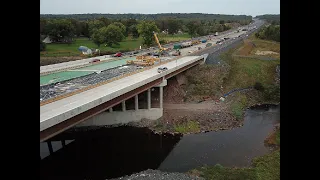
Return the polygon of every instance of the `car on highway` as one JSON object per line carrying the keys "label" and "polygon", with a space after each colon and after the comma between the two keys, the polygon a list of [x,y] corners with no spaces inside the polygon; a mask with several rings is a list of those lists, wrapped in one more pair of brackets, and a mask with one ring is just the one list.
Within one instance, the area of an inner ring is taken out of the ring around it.
{"label": "car on highway", "polygon": [[112,56],[115,57],[121,57],[122,55],[122,53],[120,52],[117,53]]}
{"label": "car on highway", "polygon": [[166,67],[159,67],[157,71],[159,72],[157,73],[160,73],[169,69]]}
{"label": "car on highway", "polygon": [[100,59],[94,59],[90,62],[93,63],[100,62]]}

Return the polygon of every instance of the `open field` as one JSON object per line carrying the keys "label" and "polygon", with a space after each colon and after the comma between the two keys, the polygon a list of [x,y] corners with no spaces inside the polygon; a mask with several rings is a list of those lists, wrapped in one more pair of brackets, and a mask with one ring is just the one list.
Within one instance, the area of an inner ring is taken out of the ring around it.
{"label": "open field", "polygon": [[[132,50],[139,49],[140,46],[142,46],[142,38],[140,37],[137,39],[133,39],[127,38],[122,42],[119,43],[119,45],[114,45],[111,47],[109,47],[102,45],[99,47],[90,40],[87,38],[76,38],[74,42],[71,44],[47,44],[47,48],[45,52],[40,52],[40,56],[78,56],[81,54],[78,50],[79,46],[85,46],[89,48],[93,48],[100,49],[100,51],[107,51],[114,52],[114,53],[118,51],[128,51]],[[159,35],[159,41],[163,40],[167,43],[172,42],[182,41],[183,40],[190,39],[190,35],[186,34],[168,35]]]}

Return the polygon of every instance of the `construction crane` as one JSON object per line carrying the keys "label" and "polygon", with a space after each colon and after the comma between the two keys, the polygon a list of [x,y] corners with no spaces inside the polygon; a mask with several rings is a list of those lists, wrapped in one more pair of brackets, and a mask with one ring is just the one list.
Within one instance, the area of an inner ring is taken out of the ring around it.
{"label": "construction crane", "polygon": [[154,37],[159,47],[159,53],[160,53],[167,50],[167,48],[162,47],[159,41],[156,33],[154,32],[153,31]]}

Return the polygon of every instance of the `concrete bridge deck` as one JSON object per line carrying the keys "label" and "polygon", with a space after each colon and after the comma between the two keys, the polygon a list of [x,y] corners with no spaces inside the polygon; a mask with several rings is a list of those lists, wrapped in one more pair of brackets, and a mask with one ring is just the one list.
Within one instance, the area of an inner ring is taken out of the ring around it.
{"label": "concrete bridge deck", "polygon": [[[129,92],[137,90],[136,93],[140,93],[150,88],[157,85],[161,84],[163,80],[171,77],[175,75],[174,73],[180,70],[184,70],[201,62],[204,60],[204,56],[187,56],[150,69],[106,84],[74,95],[42,106],[40,106],[40,132],[67,120],[78,115],[94,108],[106,102],[110,102],[116,98]],[[119,101],[113,102],[103,108],[91,113],[86,119],[102,112],[107,108],[109,108],[119,103]],[[161,73],[157,72],[158,67],[166,67],[169,69]],[[120,100],[125,100],[130,98],[137,94],[132,94]],[[140,88],[145,86],[146,89],[141,89],[139,92],[139,88]]]}

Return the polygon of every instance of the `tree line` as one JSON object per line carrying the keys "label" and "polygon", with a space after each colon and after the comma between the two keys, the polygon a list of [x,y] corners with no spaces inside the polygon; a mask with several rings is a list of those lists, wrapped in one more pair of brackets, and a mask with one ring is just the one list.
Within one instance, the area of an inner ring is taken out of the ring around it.
{"label": "tree line", "polygon": [[[117,44],[122,41],[126,37],[135,38],[142,37],[144,44],[148,46],[154,43],[153,38],[153,32],[164,32],[168,34],[175,34],[180,31],[189,33],[191,37],[202,36],[230,29],[229,23],[239,23],[248,24],[253,20],[245,16],[229,16],[233,18],[224,20],[210,19],[199,19],[184,21],[186,20],[175,18],[165,18],[154,20],[150,20],[146,19],[142,20],[132,19],[114,19],[102,17],[88,20],[80,20],[67,15],[51,15],[54,16],[63,16],[59,18],[53,18],[48,15],[43,15],[40,18],[40,37],[44,36],[49,36],[52,41],[56,43],[72,43],[75,37],[86,37],[91,39],[98,47],[103,44],[105,44],[111,47],[113,44]],[[43,51],[45,46],[41,45]]]}
{"label": "tree line", "polygon": [[267,14],[265,15],[260,15],[255,17],[261,19],[262,19],[271,24],[276,25],[280,25],[280,14]]}
{"label": "tree line", "polygon": [[255,35],[257,38],[268,40],[272,40],[275,41],[280,42],[280,25],[275,25],[271,24],[271,25],[266,26],[260,29]]}
{"label": "tree line", "polygon": [[231,22],[235,22],[237,21],[240,23],[244,23],[244,21],[251,20],[253,16],[241,15],[229,15],[217,14],[195,13],[170,13],[148,14],[135,14],[130,13],[126,14],[67,14],[69,15],[63,14],[40,14],[40,19],[41,17],[46,18],[68,18],[80,20],[89,20],[102,18],[115,19],[126,19],[147,20],[157,20],[174,18],[184,20],[190,20],[190,21],[202,19],[200,20],[210,20],[215,19],[218,21],[222,20]]}

